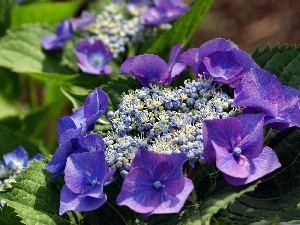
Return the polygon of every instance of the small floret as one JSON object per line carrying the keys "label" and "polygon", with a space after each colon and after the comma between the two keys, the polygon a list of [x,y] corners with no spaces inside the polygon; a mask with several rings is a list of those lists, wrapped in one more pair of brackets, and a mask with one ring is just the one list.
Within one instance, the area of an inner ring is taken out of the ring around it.
{"label": "small floret", "polygon": [[86,40],[85,40],[76,45],[75,52],[76,54],[78,59],[78,63],[77,64],[82,71],[91,74],[99,75],[102,74],[109,74],[112,72],[112,68],[108,65],[107,64],[113,57],[113,55],[109,49],[99,40],[96,40],[92,43]]}
{"label": "small floret", "polygon": [[209,163],[216,163],[216,167],[223,173],[225,179],[232,185],[241,185],[249,183],[258,179],[275,170],[281,166],[275,153],[270,147],[263,147],[263,124],[264,116],[261,114],[243,114],[233,118],[206,120],[203,123],[204,160]]}
{"label": "small floret", "polygon": [[125,205],[137,212],[145,214],[155,214],[178,213],[183,206],[189,194],[190,194],[194,187],[192,181],[184,176],[182,171],[182,167],[187,158],[183,153],[169,155],[153,153],[142,147],[140,147],[137,152],[130,168],[130,172],[126,176],[120,193],[117,198],[117,205]]}
{"label": "small floret", "polygon": [[43,37],[41,43],[43,48],[48,51],[57,50],[61,49],[66,41],[72,38],[73,34],[73,29],[71,24],[70,21],[66,20],[62,20],[60,24],[58,26],[56,30],[56,34],[52,35],[48,35]]}

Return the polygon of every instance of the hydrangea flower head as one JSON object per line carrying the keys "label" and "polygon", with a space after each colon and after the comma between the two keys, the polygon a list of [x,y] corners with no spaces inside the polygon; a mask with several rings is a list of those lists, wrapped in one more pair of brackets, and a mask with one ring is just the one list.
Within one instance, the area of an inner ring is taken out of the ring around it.
{"label": "hydrangea flower head", "polygon": [[73,34],[73,30],[72,25],[69,20],[62,20],[60,24],[58,26],[56,30],[56,34],[52,35],[48,35],[43,37],[41,42],[42,46],[45,50],[57,50],[61,49],[66,41],[72,38]]}
{"label": "hydrangea flower head", "polygon": [[9,153],[3,155],[3,156],[5,163],[9,169],[14,170],[21,170],[24,168],[28,166],[29,157],[27,152],[22,146],[18,146],[15,150]]}
{"label": "hydrangea flower head", "polygon": [[156,0],[151,3],[153,1],[145,0],[131,0],[128,4],[127,9],[131,12],[135,14],[138,14],[135,12],[139,12],[141,16],[144,20],[144,24],[147,26],[157,26],[162,24],[169,23],[175,20],[189,9],[189,6],[185,4],[180,0]]}
{"label": "hydrangea flower head", "polygon": [[263,147],[263,125],[264,116],[261,114],[242,114],[235,118],[231,118],[210,120],[204,120],[203,125],[204,159],[209,163],[216,163],[217,168],[221,171],[228,182],[233,185],[241,185],[246,184],[258,179],[280,167],[280,164],[274,151],[268,147]]}
{"label": "hydrangea flower head", "polygon": [[113,58],[113,54],[110,51],[100,40],[96,40],[92,43],[87,40],[85,40],[76,45],[75,52],[76,54],[78,59],[78,63],[77,64],[83,72],[85,72],[90,74],[94,74],[98,75],[103,74],[108,74],[112,72],[112,68],[106,64]]}
{"label": "hydrangea flower head", "polygon": [[137,152],[130,168],[130,172],[126,176],[121,191],[117,198],[117,205],[125,205],[137,212],[145,214],[152,214],[175,213],[180,211],[184,204],[188,196],[194,187],[192,181],[185,177],[184,176],[182,170],[182,165],[187,160],[184,153],[170,155],[153,153],[142,147],[140,147]]}
{"label": "hydrangea flower head", "polygon": [[[40,160],[44,158],[44,156],[43,155],[39,153],[29,160],[29,156],[27,152],[22,146],[18,146],[16,149],[11,152],[8,153],[3,155],[4,160],[4,164],[1,160],[0,163],[0,191],[5,189],[10,186],[10,183],[14,181],[16,177],[18,177],[23,169],[29,167],[32,161],[36,160]],[[1,200],[0,203],[1,205]]]}
{"label": "hydrangea flower head", "polygon": [[105,193],[103,192],[103,188],[105,183],[113,174],[116,170],[109,170],[108,166],[105,159],[104,151],[96,151],[92,152],[87,152],[75,154],[71,155],[68,159],[66,164],[65,173],[65,184],[61,190],[59,215],[61,215],[68,211],[72,210],[77,211],[90,211],[98,208],[105,203],[107,198]]}
{"label": "hydrangea flower head", "polygon": [[265,124],[270,124],[274,128],[286,128],[290,126],[296,126],[300,127],[300,103],[299,99],[300,95],[300,91],[288,86],[282,85],[280,81],[273,75],[261,69],[255,68],[250,71],[242,80],[239,86],[235,89],[234,93],[235,97],[234,104],[236,106],[240,106],[244,107],[246,111],[251,112],[259,111],[265,115]]}
{"label": "hydrangea flower head", "polygon": [[76,29],[82,29],[87,26],[96,22],[96,21],[95,17],[93,13],[90,13],[86,11],[83,11],[80,16],[79,18],[71,18],[71,22],[75,30]]}
{"label": "hydrangea flower head", "polygon": [[126,59],[123,63],[120,68],[120,74],[129,74],[133,75],[140,81],[143,86],[149,87],[149,84],[154,83],[168,85],[179,76],[181,72],[182,72],[186,69],[186,65],[182,63],[178,63],[177,59],[184,45],[176,45],[173,46],[168,64],[162,59],[159,56],[151,54],[146,54],[137,56],[133,56]]}
{"label": "hydrangea flower head", "polygon": [[203,74],[206,79],[213,77],[213,81],[220,82],[220,83],[229,84],[230,87],[236,87],[242,77],[252,68],[258,68],[258,66],[247,52],[240,50],[232,41],[221,38],[217,38],[209,41],[205,43],[198,48],[192,48],[185,52],[181,54],[179,58],[179,62],[182,62],[192,66],[196,74]]}

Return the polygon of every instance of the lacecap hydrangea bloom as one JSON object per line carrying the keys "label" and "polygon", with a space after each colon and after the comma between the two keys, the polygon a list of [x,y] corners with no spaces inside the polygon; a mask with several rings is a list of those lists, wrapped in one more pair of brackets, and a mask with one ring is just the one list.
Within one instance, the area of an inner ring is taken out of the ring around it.
{"label": "lacecap hydrangea bloom", "polygon": [[44,158],[42,154],[37,154],[31,159],[29,159],[29,156],[27,152],[22,146],[18,146],[16,149],[11,152],[7,153],[3,155],[4,162],[0,161],[0,191],[10,186],[10,183],[14,181],[16,177],[18,177],[23,169],[28,167],[33,160],[40,160]]}
{"label": "lacecap hydrangea bloom", "polygon": [[[93,126],[104,113],[108,104],[108,98],[102,90],[97,89],[88,96],[85,104],[70,116],[59,119],[59,148],[46,168],[57,175],[64,173],[66,183],[61,193],[61,202],[60,215],[70,210],[81,211],[89,211],[101,206],[107,199],[102,187],[113,181],[120,173],[124,178],[123,186],[116,200],[118,205],[124,205],[143,215],[173,213],[180,211],[193,188],[193,181],[186,177],[183,171],[192,168],[197,164],[211,163],[216,165],[228,183],[232,185],[245,185],[262,178],[280,167],[280,163],[274,151],[263,143],[265,125],[283,123],[292,126],[298,125],[293,113],[299,111],[299,92],[292,88],[283,85],[272,75],[260,69],[247,53],[239,49],[230,41],[223,39],[214,39],[196,49],[189,49],[181,54],[182,45],[175,45],[172,49],[168,64],[158,56],[152,55],[134,56],[126,60],[120,69],[122,73],[135,76],[145,87],[123,93],[117,110],[107,112],[107,118],[111,125],[111,131],[103,138],[93,130]],[[182,86],[175,88],[162,86],[168,85],[190,65],[198,75],[196,80],[186,80]],[[234,97],[222,90],[222,86],[234,88]],[[279,91],[274,91],[269,94],[261,88],[265,85],[269,88],[276,87]],[[82,161],[89,160],[93,162],[87,165]]]}
{"label": "lacecap hydrangea bloom", "polygon": [[[80,16],[76,18],[64,19],[58,26],[54,35],[48,35],[42,38],[41,43],[44,50],[58,50],[63,48],[66,41],[70,40],[75,35],[75,53],[78,59],[78,67],[85,73],[98,75],[105,74],[109,74],[113,71],[109,65],[110,60],[123,58],[127,53],[129,48],[134,47],[143,42],[148,37],[153,38],[159,29],[166,29],[160,24],[168,24],[173,21],[186,12],[189,7],[180,0],[162,0],[152,2],[136,1],[127,2],[120,0],[111,3],[105,6],[102,11],[97,14],[83,11]],[[147,11],[141,10],[147,5]],[[137,10],[129,10],[133,8]],[[134,11],[139,13],[132,13]]]}

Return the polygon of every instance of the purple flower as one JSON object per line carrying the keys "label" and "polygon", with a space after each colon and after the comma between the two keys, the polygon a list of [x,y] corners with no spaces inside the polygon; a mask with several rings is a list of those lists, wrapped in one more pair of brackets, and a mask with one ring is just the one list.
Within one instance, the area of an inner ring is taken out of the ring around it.
{"label": "purple flower", "polygon": [[105,111],[108,104],[108,96],[99,87],[92,92],[88,95],[83,106],[77,109],[71,116],[67,116],[63,117],[58,120],[58,135],[59,145],[53,156],[51,160],[47,165],[47,171],[54,173],[54,178],[58,177],[63,171],[68,157],[72,154],[76,152],[94,151],[95,149],[99,150],[103,150],[104,146],[102,137],[96,134],[90,135],[85,136],[87,132],[91,131],[94,127],[94,123],[102,116]]}
{"label": "purple flower", "polygon": [[78,60],[77,66],[78,65],[82,71],[91,74],[97,74],[95,75],[104,74],[108,74],[112,72],[112,68],[106,64],[114,57],[112,53],[100,40],[96,40],[92,43],[88,42],[90,41],[85,40],[76,45],[75,52],[77,56]]}
{"label": "purple flower", "polygon": [[106,202],[107,197],[103,190],[105,183],[114,173],[115,169],[109,171],[108,165],[105,160],[105,156],[104,151],[95,151],[93,152],[86,152],[82,153],[74,154],[68,157],[65,169],[65,184],[61,190],[60,199],[60,203],[59,214],[61,215],[71,210],[78,211],[90,211],[98,208]]}
{"label": "purple flower", "polygon": [[138,213],[149,214],[178,213],[183,206],[188,196],[194,187],[192,181],[184,176],[182,170],[182,166],[186,159],[186,155],[182,153],[170,155],[153,153],[147,150],[143,147],[140,147],[137,152],[130,167],[130,171],[126,176],[120,192],[117,198],[117,205],[125,205]]}
{"label": "purple flower", "polygon": [[234,106],[241,106],[245,108],[244,112],[262,112],[265,116],[265,124],[270,124],[273,128],[282,129],[291,126],[296,126],[300,127],[300,104],[299,99],[300,95],[300,91],[294,88],[288,86],[282,85],[278,79],[273,75],[261,69],[256,69],[251,70],[241,81],[241,82],[234,92],[235,97],[234,102]]}
{"label": "purple flower", "polygon": [[241,185],[246,184],[258,179],[280,167],[281,166],[275,153],[270,147],[263,147],[263,124],[264,116],[261,114],[242,114],[235,118],[207,120],[203,121],[203,133],[204,155],[204,159],[209,163],[216,163],[216,167],[223,173],[225,179],[232,185]]}
{"label": "purple flower", "polygon": [[79,18],[71,18],[71,22],[75,30],[76,29],[81,29],[96,22],[95,18],[93,13],[88,13],[90,12],[83,11],[80,16]]}
{"label": "purple flower", "polygon": [[168,64],[162,59],[159,56],[151,54],[146,54],[127,58],[123,63],[120,68],[120,74],[129,74],[133,75],[140,81],[143,86],[149,87],[149,84],[153,83],[157,83],[161,84],[168,85],[179,76],[181,72],[182,72],[186,69],[186,65],[182,63],[178,63],[177,59],[183,47],[184,46],[179,44],[173,46]]}
{"label": "purple flower", "polygon": [[157,26],[165,23],[169,23],[175,20],[189,9],[189,6],[185,4],[180,0],[155,0],[153,4],[148,0],[149,1],[141,0],[131,0],[128,4],[127,8],[132,12],[137,11],[141,14],[141,16],[144,20],[144,24],[150,26]]}
{"label": "purple flower", "polygon": [[[94,123],[102,116],[106,109],[108,105],[108,97],[106,93],[99,88],[97,88],[93,91],[86,97],[84,105],[78,108],[71,116],[67,116],[63,117],[58,120],[58,134],[59,140],[62,133],[69,129],[80,130],[80,134],[85,134],[93,129]],[[77,130],[73,132],[78,132]]]}
{"label": "purple flower", "polygon": [[241,78],[252,68],[258,68],[258,66],[247,52],[240,50],[232,41],[221,38],[216,38],[205,43],[198,48],[192,48],[185,52],[181,54],[178,60],[180,62],[182,62],[192,66],[196,74],[204,75],[205,80],[212,77],[214,81],[226,84],[229,84],[229,86],[235,88],[238,84]]}
{"label": "purple flower", "polygon": [[61,49],[66,41],[72,38],[73,34],[73,31],[71,23],[67,20],[62,20],[60,24],[58,26],[56,30],[56,34],[54,35],[48,35],[43,37],[41,42],[42,46],[45,50],[57,50]]}

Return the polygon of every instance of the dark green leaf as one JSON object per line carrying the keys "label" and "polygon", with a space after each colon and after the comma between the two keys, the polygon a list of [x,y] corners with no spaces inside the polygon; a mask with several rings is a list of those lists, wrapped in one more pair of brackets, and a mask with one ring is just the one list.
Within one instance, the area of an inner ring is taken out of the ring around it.
{"label": "dark green leaf", "polygon": [[[13,208],[17,214],[17,216],[21,218],[23,223],[27,225],[44,224],[50,225],[51,224],[56,225],[71,224],[67,216],[59,216],[58,214],[61,182],[54,182],[51,178],[52,174],[46,171],[45,166],[45,162],[41,161],[35,161],[29,168],[24,170],[21,174],[21,176],[16,179],[16,183],[12,183],[12,188],[8,188],[5,192],[0,192],[0,198],[6,201],[7,205]],[[0,218],[2,216],[0,210]]]}
{"label": "dark green leaf", "polygon": [[252,57],[260,67],[275,75],[286,85],[292,86],[296,88],[300,89],[300,46],[287,46],[285,45],[281,46],[277,45],[272,48],[268,46],[261,51],[259,48],[253,53]]}
{"label": "dark green leaf", "polygon": [[9,28],[11,21],[11,14],[12,8],[14,4],[14,1],[12,0],[1,0],[0,3],[0,37],[4,35],[6,33],[6,29]]}
{"label": "dark green leaf", "polygon": [[18,217],[14,210],[14,209],[9,206],[5,205],[2,209],[0,206],[0,224],[3,225],[20,225],[25,224],[21,222],[21,218]]}
{"label": "dark green leaf", "polygon": [[40,152],[38,148],[27,139],[26,137],[19,133],[13,131],[5,127],[1,126],[0,127],[0,154],[2,155],[15,149],[20,145],[22,145],[26,150],[29,154],[30,156],[34,156],[36,154]]}
{"label": "dark green leaf", "polygon": [[171,29],[164,32],[157,38],[156,38],[154,43],[150,47],[146,49],[146,53],[156,54],[161,57],[165,58],[166,54],[168,56],[173,45],[177,44],[181,44],[185,45],[189,42],[191,37],[198,27],[205,14],[211,5],[214,0],[197,0],[192,6],[187,13],[182,16],[176,21],[173,24]]}

